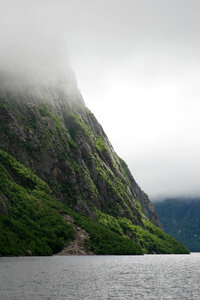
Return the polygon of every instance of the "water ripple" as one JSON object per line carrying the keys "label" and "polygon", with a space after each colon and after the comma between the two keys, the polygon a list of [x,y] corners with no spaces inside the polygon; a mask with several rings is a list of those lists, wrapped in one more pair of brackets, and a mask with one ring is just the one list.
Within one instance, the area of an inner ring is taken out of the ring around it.
{"label": "water ripple", "polygon": [[171,299],[181,300],[188,299],[193,300],[200,299],[200,290],[199,286],[200,274],[200,253],[188,255],[156,255],[134,256],[65,256],[43,257],[20,257],[0,258],[0,299],[19,300],[23,299],[36,300],[67,300],[105,300],[103,299],[128,300],[132,299],[163,300]]}

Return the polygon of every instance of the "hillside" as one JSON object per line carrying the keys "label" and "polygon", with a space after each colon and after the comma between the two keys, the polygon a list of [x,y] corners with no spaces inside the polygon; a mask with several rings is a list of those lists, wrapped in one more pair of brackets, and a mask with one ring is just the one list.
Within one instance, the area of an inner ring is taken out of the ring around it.
{"label": "hillside", "polygon": [[93,114],[86,107],[73,78],[64,83],[34,82],[19,76],[15,77],[1,74],[0,91],[0,123],[1,175],[0,203],[1,223],[1,242],[0,251],[1,255],[24,254],[29,250],[34,254],[48,255],[59,252],[75,235],[75,225],[66,221],[66,216],[72,216],[77,224],[90,235],[85,244],[86,248],[96,254],[126,254],[153,253],[185,253],[187,249],[163,232],[154,208],[147,196],[140,188],[133,178],[126,164],[114,151],[105,133]]}
{"label": "hillside", "polygon": [[200,252],[200,234],[199,230],[200,226],[200,198],[188,198],[190,199],[182,198],[176,198],[174,199],[167,199],[163,201],[154,203],[161,222],[165,231],[172,236],[178,240],[186,245],[191,251],[196,252]]}

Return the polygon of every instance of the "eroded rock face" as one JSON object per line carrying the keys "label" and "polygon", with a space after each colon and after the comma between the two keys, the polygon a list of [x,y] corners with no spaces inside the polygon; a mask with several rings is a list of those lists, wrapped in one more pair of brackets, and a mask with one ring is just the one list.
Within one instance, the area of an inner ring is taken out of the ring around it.
{"label": "eroded rock face", "polygon": [[10,207],[8,199],[4,196],[6,195],[2,195],[0,192],[0,214],[5,215],[9,213],[9,205]]}
{"label": "eroded rock face", "polygon": [[73,224],[73,227],[75,231],[75,235],[73,241],[67,244],[61,252],[57,253],[57,255],[95,255],[92,252],[87,250],[86,244],[86,240],[89,239],[89,234],[83,229],[78,226],[77,227],[74,223],[75,219],[74,221],[73,217],[72,217],[68,215],[64,215],[63,217],[67,224]]}
{"label": "eroded rock face", "polygon": [[56,195],[61,201],[82,214],[89,216],[94,220],[96,219],[95,209],[115,216],[126,217],[136,224],[143,226],[142,218],[149,218],[156,226],[161,227],[154,208],[147,196],[140,188],[133,178],[125,162],[117,156],[105,133],[93,114],[86,107],[78,89],[73,97],[60,87],[51,89],[41,86],[36,89],[24,82],[18,89],[12,89],[7,85],[0,85],[0,142],[1,148],[11,154],[38,175],[49,184]]}

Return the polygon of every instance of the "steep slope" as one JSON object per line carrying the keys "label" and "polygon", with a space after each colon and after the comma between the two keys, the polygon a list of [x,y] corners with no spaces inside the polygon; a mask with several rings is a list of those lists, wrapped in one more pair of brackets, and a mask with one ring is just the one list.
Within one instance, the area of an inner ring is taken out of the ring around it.
{"label": "steep slope", "polygon": [[98,217],[98,222],[94,222],[89,218],[84,217],[70,209],[60,202],[54,195],[48,185],[10,155],[0,149],[0,202],[1,206],[0,221],[0,255],[50,255],[58,252],[61,254],[131,254],[156,253],[188,253],[187,249],[181,244],[166,234],[148,221],[145,221],[143,228],[137,225],[133,225],[130,220],[123,218],[115,218],[96,210]]}
{"label": "steep slope", "polygon": [[[143,235],[138,232],[130,234],[130,226],[138,226],[142,231],[149,227],[144,223],[150,221],[156,226],[161,227],[154,208],[147,196],[140,188],[133,178],[125,162],[117,156],[102,128],[92,113],[87,109],[73,79],[64,84],[48,82],[29,81],[19,76],[15,78],[1,73],[0,94],[0,146],[3,151],[10,154],[37,176],[41,178],[50,188],[54,196],[62,202],[65,206],[95,222],[101,222],[107,216],[110,221],[101,225],[112,231],[118,231],[108,227],[112,220],[118,220],[117,223],[121,229],[120,220],[127,220],[127,235],[131,235],[131,239],[135,242]],[[88,222],[82,222],[84,229],[94,236],[97,232],[93,234]],[[141,241],[140,245],[148,252],[159,251],[149,247]],[[1,197],[1,207],[5,207],[5,192]],[[8,196],[8,202],[12,204],[12,197]],[[125,231],[114,233],[124,235]],[[106,253],[106,251],[100,251],[94,250],[98,253]],[[156,230],[149,229],[155,235]],[[92,241],[89,246],[95,248]],[[15,181],[15,177],[11,176],[11,179]],[[173,252],[173,245],[169,252]],[[24,184],[25,188],[30,188]]]}
{"label": "steep slope", "polygon": [[[0,255],[51,255],[60,251],[71,240],[76,238],[76,231],[77,225],[81,225],[82,227],[86,228],[90,235],[85,247],[86,253],[92,252],[98,254],[143,254],[141,247],[123,235],[115,233],[101,225],[93,222],[89,219],[85,218],[74,212],[61,203],[58,199],[56,199],[48,185],[11,156],[0,150],[0,201],[1,205],[0,222]],[[73,224],[67,220],[73,218],[77,221]]]}
{"label": "steep slope", "polygon": [[116,154],[102,128],[94,116],[87,108],[78,92],[75,98],[67,94],[61,89],[54,89],[47,92],[43,86],[39,90],[27,84],[26,88],[14,82],[12,88],[4,87],[0,92],[0,115],[1,135],[0,140],[1,148],[14,156],[22,163],[47,182],[62,200],[66,204],[78,211],[95,219],[93,212],[95,207],[114,216],[128,217],[135,224],[142,225],[142,209],[145,214],[155,225],[160,226],[156,213],[148,198],[141,190],[134,180],[125,163]]}
{"label": "steep slope", "polygon": [[155,206],[157,210],[160,220],[166,232],[178,240],[186,245],[191,251],[196,252],[200,252],[200,234],[199,230],[200,226],[200,198],[188,198],[190,199],[182,198],[176,198],[174,199],[167,199],[161,202],[155,202]]}

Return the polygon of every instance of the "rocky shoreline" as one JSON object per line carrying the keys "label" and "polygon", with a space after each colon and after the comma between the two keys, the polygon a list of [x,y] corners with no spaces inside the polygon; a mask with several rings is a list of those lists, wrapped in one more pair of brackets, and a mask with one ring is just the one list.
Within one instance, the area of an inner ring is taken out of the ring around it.
{"label": "rocky shoreline", "polygon": [[57,255],[94,255],[94,253],[86,249],[85,240],[88,239],[89,239],[89,235],[85,230],[74,224],[74,218],[68,215],[64,215],[63,217],[67,224],[73,224],[74,229],[76,233],[75,234],[74,239],[65,246],[63,250],[56,254]]}

